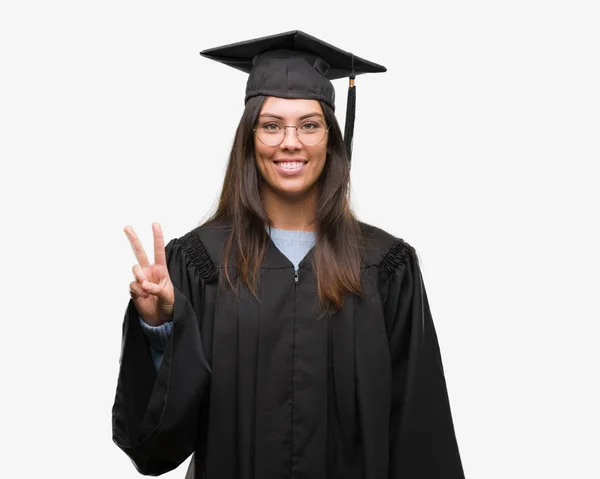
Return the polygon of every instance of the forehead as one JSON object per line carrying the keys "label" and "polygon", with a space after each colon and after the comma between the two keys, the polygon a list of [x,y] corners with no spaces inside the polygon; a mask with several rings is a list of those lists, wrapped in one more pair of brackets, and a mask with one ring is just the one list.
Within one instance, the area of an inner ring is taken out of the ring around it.
{"label": "forehead", "polygon": [[317,100],[309,99],[288,99],[276,97],[268,97],[263,105],[260,113],[261,115],[270,114],[286,118],[294,118],[303,116],[309,114],[315,114],[324,115],[320,104]]}

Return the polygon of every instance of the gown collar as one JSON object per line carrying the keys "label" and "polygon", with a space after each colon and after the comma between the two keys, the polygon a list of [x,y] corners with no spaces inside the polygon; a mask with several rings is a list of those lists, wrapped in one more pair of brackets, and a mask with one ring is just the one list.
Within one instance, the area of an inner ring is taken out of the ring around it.
{"label": "gown collar", "polygon": [[[294,264],[292,262],[275,244],[270,235],[268,235],[268,243],[262,265],[263,268],[294,268]],[[314,254],[315,246],[314,244],[304,257],[299,263],[299,268],[306,269],[312,269],[311,259]]]}

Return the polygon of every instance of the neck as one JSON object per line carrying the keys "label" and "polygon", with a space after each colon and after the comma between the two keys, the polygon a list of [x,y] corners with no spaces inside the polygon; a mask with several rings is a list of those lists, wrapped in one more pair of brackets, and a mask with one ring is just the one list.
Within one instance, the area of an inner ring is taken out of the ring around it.
{"label": "neck", "polygon": [[261,197],[263,205],[268,216],[271,220],[274,228],[287,230],[306,231],[317,232],[317,226],[315,222],[317,191],[315,187],[301,197],[285,197],[268,188],[261,189]]}

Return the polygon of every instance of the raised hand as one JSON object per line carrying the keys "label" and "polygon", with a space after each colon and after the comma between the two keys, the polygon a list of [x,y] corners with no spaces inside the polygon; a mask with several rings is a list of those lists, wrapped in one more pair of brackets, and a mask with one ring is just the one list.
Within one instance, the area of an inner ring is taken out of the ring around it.
{"label": "raised hand", "polygon": [[154,242],[154,263],[150,264],[141,242],[131,226],[125,226],[124,231],[128,238],[138,263],[133,266],[133,273],[135,280],[129,284],[130,295],[140,316],[150,325],[157,326],[172,319],[174,303],[174,288],[170,278],[166,262],[164,239],[162,229],[159,223],[152,223]]}

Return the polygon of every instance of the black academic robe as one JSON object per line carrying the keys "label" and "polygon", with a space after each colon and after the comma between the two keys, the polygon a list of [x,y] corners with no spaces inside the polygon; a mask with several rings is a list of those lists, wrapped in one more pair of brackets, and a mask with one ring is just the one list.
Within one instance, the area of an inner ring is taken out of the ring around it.
{"label": "black academic robe", "polygon": [[316,279],[310,263],[314,247],[300,263],[297,278],[291,261],[270,240],[260,272],[259,302],[243,287],[238,304],[229,290],[218,286],[226,231],[203,225],[166,245],[168,267],[175,289],[173,333],[160,368],[156,371],[132,300],[126,310],[117,390],[113,410],[113,441],[130,457],[140,474],[159,475],[175,468],[194,452],[187,477],[195,479],[456,479],[464,477],[451,414],[439,347],[415,250],[409,244],[376,227],[360,223],[366,246],[362,259],[361,280],[366,296],[346,295],[343,310],[319,319]]}

